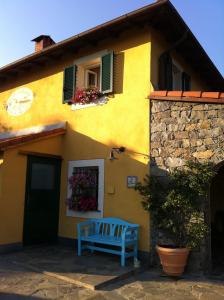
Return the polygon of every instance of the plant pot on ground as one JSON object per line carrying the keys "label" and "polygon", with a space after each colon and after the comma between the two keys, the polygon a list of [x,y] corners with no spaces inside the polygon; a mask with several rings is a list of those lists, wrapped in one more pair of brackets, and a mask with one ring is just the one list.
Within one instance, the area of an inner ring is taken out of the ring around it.
{"label": "plant pot on ground", "polygon": [[191,249],[199,248],[208,231],[207,226],[205,222],[203,208],[203,202],[208,195],[210,181],[215,176],[214,165],[211,163],[201,163],[197,161],[187,161],[185,166],[181,168],[176,168],[169,172],[167,177],[161,181],[161,179],[146,175],[143,183],[137,183],[136,189],[143,198],[142,202],[143,208],[151,213],[153,217],[153,224],[162,235],[164,239],[170,241],[164,245],[160,243],[157,247],[157,249],[164,272],[168,275],[175,276],[180,276],[184,271],[188,256]]}

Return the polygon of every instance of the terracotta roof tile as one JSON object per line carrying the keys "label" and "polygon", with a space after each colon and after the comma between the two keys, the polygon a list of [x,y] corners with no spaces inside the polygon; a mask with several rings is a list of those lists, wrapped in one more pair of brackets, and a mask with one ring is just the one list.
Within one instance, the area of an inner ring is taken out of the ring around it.
{"label": "terracotta roof tile", "polygon": [[58,129],[54,129],[37,133],[35,133],[19,136],[10,138],[6,138],[0,139],[0,149],[5,149],[13,147],[18,146],[25,143],[35,141],[41,139],[42,139],[53,136],[64,134],[67,131],[63,128],[56,128]]}
{"label": "terracotta roof tile", "polygon": [[203,92],[202,95],[202,97],[209,98],[219,98],[220,94],[219,92]]}
{"label": "terracotta roof tile", "polygon": [[167,91],[153,91],[151,94],[151,96],[166,96],[167,95]]}
{"label": "terracotta roof tile", "polygon": [[148,98],[157,100],[178,101],[193,102],[210,103],[224,103],[224,93],[216,92],[212,92],[192,91],[153,91]]}
{"label": "terracotta roof tile", "polygon": [[182,91],[168,91],[167,94],[167,96],[172,97],[172,96],[175,97],[181,97],[183,93]]}
{"label": "terracotta roof tile", "polygon": [[183,92],[183,96],[186,97],[197,97],[197,98],[201,97],[202,92],[200,91],[186,91],[188,92]]}

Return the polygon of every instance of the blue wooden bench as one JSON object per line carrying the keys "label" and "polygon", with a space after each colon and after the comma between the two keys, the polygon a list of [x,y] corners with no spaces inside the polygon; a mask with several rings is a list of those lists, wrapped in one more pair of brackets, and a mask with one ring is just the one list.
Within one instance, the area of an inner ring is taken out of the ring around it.
{"label": "blue wooden bench", "polygon": [[[138,233],[139,225],[126,222],[120,219],[114,218],[103,218],[99,219],[91,219],[87,221],[79,223],[77,226],[78,232],[78,256],[81,256],[83,249],[89,249],[93,252],[94,250],[99,251],[115,254],[121,256],[121,266],[125,266],[125,259],[129,257],[137,258],[138,244]],[[117,246],[119,250],[112,249],[108,246]],[[108,245],[105,248],[101,245]],[[127,251],[127,247],[129,247],[129,251]],[[98,246],[95,244],[100,244]]]}

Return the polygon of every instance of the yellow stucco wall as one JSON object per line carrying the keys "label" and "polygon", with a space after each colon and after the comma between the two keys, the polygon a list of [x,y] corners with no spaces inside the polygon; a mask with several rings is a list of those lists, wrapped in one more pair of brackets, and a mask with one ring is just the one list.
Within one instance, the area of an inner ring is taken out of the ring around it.
{"label": "yellow stucco wall", "polygon": [[[76,225],[81,219],[66,216],[67,180],[68,160],[105,159],[105,171],[104,216],[119,217],[131,222],[140,224],[140,236],[139,249],[145,251],[149,251],[149,214],[142,209],[140,196],[132,189],[128,189],[126,182],[128,175],[135,175],[141,180],[148,171],[149,153],[149,102],[148,97],[150,90],[150,79],[153,84],[157,81],[157,62],[158,56],[166,47],[155,34],[152,45],[149,27],[138,31],[125,32],[119,38],[103,42],[96,48],[85,48],[78,54],[60,61],[56,61],[48,66],[18,77],[13,81],[2,87],[0,91],[0,123],[10,130],[19,129],[33,126],[50,124],[62,121],[67,121],[67,132],[65,136],[52,138],[29,144],[20,148],[24,150],[62,155],[61,194],[60,204],[59,237],[76,238]],[[99,106],[72,111],[70,106],[62,103],[63,68],[71,64],[75,59],[104,49],[113,50],[116,55],[115,63],[114,96],[110,98],[107,104]],[[2,194],[0,194],[0,245],[22,241],[26,170],[26,156],[18,154],[18,149],[14,148],[5,152],[3,157],[4,161],[1,167],[1,178]],[[17,117],[12,117],[8,115],[4,107],[8,98],[14,90],[22,86],[31,88],[34,93],[34,100],[30,110],[26,113]],[[127,151],[119,156],[119,160],[111,162],[108,158],[111,147],[125,146]],[[116,191],[111,194],[110,189]]]}
{"label": "yellow stucco wall", "polygon": [[1,177],[0,210],[0,245],[22,242],[23,230],[23,220],[24,212],[25,194],[26,178],[27,156],[19,154],[19,150],[28,151],[36,151],[44,153],[50,153],[56,155],[60,155],[62,151],[62,136],[57,136],[44,140],[24,145],[17,148],[8,149],[8,150],[4,152],[3,158],[3,162],[0,166]]}
{"label": "yellow stucco wall", "polygon": [[[150,80],[150,33],[146,30],[140,34],[133,32],[123,34],[119,39],[102,44],[99,48],[94,50],[84,49],[82,53],[73,59],[79,58],[85,54],[93,53],[105,49],[111,49],[116,53],[115,68],[115,92],[114,97],[110,98],[107,104],[100,106],[71,111],[71,107],[62,103],[63,66],[72,64],[72,58],[56,66],[46,74],[39,72],[39,79],[37,74],[30,74],[29,79],[20,79],[14,86],[8,85],[0,95],[1,105],[4,105],[13,91],[20,86],[30,87],[34,93],[34,101],[30,110],[26,113],[18,117],[10,117],[3,108],[1,112],[1,123],[11,130],[24,128],[41,124],[49,124],[64,121],[68,122],[67,134],[63,138],[63,149],[61,153],[63,157],[61,183],[61,198],[59,228],[59,236],[75,238],[76,223],[81,220],[73,217],[66,217],[66,209],[65,202],[67,195],[67,169],[69,160],[92,159],[98,158],[105,159],[105,181],[104,216],[119,217],[131,222],[140,224],[140,249],[147,251],[149,247],[149,215],[141,208],[140,197],[134,190],[127,188],[126,180],[128,175],[137,175],[141,180],[148,171],[149,137],[148,125],[149,119],[148,85]],[[26,157],[17,154],[18,149],[5,151],[4,160],[3,180],[4,196],[1,201],[2,205],[1,211],[5,211],[7,217],[5,228],[0,235],[0,244],[21,241],[23,225],[23,212],[25,189]],[[126,152],[119,156],[119,160],[112,162],[107,159],[109,155],[111,147],[122,146],[127,148]],[[39,146],[40,142],[29,144],[30,151],[55,153],[51,147],[46,146],[45,150]],[[10,189],[12,184],[19,188],[15,196]],[[111,187],[115,189],[115,194],[109,194],[108,191]],[[13,173],[16,174],[16,180],[11,178]],[[48,145],[48,139],[43,142]],[[15,205],[12,211],[12,201]],[[18,173],[24,174],[18,177]],[[13,225],[18,222],[17,226]]]}

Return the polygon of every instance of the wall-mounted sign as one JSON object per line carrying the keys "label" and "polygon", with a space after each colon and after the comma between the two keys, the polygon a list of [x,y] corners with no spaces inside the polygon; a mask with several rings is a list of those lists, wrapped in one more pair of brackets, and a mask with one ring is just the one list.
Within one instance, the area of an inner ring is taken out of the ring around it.
{"label": "wall-mounted sign", "polygon": [[19,88],[14,92],[12,93],[7,102],[6,109],[9,115],[14,116],[18,116],[28,111],[32,104],[33,100],[33,93],[31,89],[27,88]]}
{"label": "wall-mounted sign", "polygon": [[127,187],[130,188],[134,188],[138,180],[138,177],[136,176],[127,176]]}

